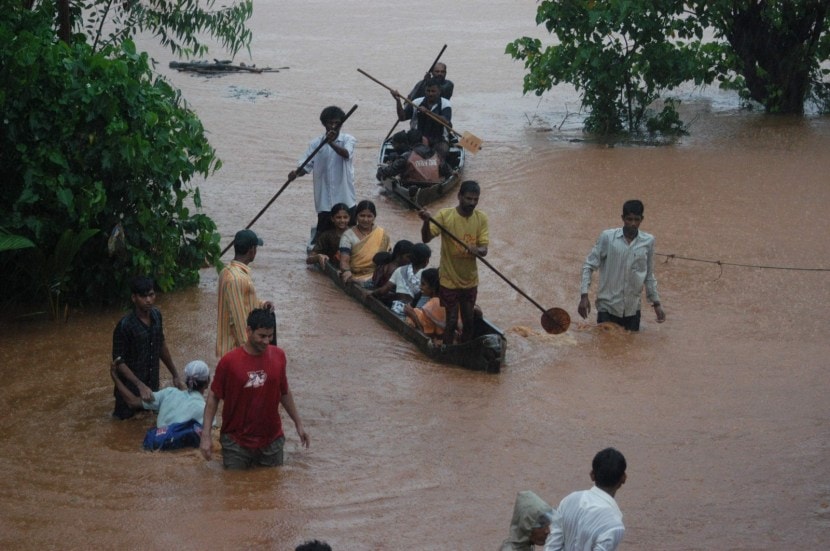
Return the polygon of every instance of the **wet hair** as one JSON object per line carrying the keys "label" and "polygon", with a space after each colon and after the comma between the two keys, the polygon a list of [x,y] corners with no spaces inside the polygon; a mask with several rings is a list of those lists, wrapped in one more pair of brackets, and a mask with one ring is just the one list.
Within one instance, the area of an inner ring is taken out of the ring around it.
{"label": "wet hair", "polygon": [[434,291],[437,296],[440,285],[439,272],[437,268],[428,268],[421,272],[421,281],[427,283]]}
{"label": "wet hair", "polygon": [[404,255],[411,254],[414,246],[412,242],[407,240],[400,240],[395,243],[393,248],[392,253],[393,258],[399,258]]}
{"label": "wet hair", "polygon": [[428,261],[431,256],[431,250],[428,245],[422,243],[418,243],[413,246],[410,257],[411,263],[419,265]]}
{"label": "wet hair", "polygon": [[336,106],[328,106],[321,112],[320,117],[320,121],[324,126],[327,122],[338,118],[342,121],[345,117],[345,112],[340,108]]}
{"label": "wet hair", "polygon": [[633,199],[635,200],[629,200],[624,203],[622,216],[624,217],[629,214],[631,214],[642,217],[644,213],[644,207],[643,203],[639,200]]}
{"label": "wet hair", "polygon": [[374,216],[377,216],[376,206],[372,201],[368,200],[361,200],[357,205],[355,209],[355,216],[365,210],[369,210]]}
{"label": "wet hair", "polygon": [[344,203],[336,203],[330,210],[330,215],[332,218],[337,214],[342,211],[344,211],[351,216],[348,206]]}
{"label": "wet hair", "polygon": [[154,291],[154,281],[152,278],[145,276],[136,276],[131,279],[129,283],[131,294],[135,294],[141,296],[146,296],[152,291]]}
{"label": "wet hair", "polygon": [[462,181],[458,194],[461,195],[468,193],[475,193],[480,194],[480,185],[475,181],[472,180]]}
{"label": "wet hair", "polygon": [[397,144],[404,145],[408,143],[408,131],[402,130],[392,135],[391,142],[393,145]]}
{"label": "wet hair", "polygon": [[300,545],[295,548],[295,551],[332,551],[331,546],[325,542],[317,540],[309,540]]}
{"label": "wet hair", "polygon": [[627,465],[623,454],[614,448],[609,447],[598,452],[595,456],[592,462],[592,468],[596,485],[600,488],[612,488],[618,485],[626,471]]}
{"label": "wet hair", "polygon": [[385,251],[380,251],[373,256],[373,263],[376,267],[385,265],[390,263],[394,258],[393,254],[389,252]]}
{"label": "wet hair", "polygon": [[275,316],[273,316],[271,312],[264,308],[258,308],[251,311],[247,318],[247,327],[254,331],[261,328],[270,329],[276,329],[276,323]]}

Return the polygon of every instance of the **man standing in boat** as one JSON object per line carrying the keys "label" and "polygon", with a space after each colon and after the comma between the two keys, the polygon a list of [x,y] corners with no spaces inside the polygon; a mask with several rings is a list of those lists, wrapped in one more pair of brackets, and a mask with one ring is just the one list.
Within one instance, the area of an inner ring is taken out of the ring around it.
{"label": "man standing in boat", "polygon": [[396,110],[400,121],[411,120],[411,128],[418,129],[427,140],[429,145],[445,160],[448,155],[449,147],[448,143],[449,131],[446,127],[452,127],[452,108],[450,100],[441,97],[440,85],[435,79],[431,79],[426,82],[425,95],[414,99],[404,107],[401,103],[401,95],[396,91],[391,91],[396,103]]}
{"label": "man standing in boat", "polygon": [[[466,342],[472,339],[475,327],[474,318],[474,309],[477,297],[478,276],[476,259],[487,255],[489,242],[488,216],[476,208],[480,195],[480,187],[477,182],[469,180],[462,183],[458,193],[458,206],[440,210],[433,219],[457,240],[447,235],[441,236],[441,253],[439,269],[440,284],[439,299],[446,312],[446,326],[444,334],[444,344],[453,344],[457,327],[459,309],[461,314],[462,328],[461,342]],[[431,223],[432,217],[428,210],[424,209],[418,212],[423,222],[421,233],[423,242],[427,243],[442,233],[442,229]]]}
{"label": "man standing in boat", "polygon": [[326,130],[325,134],[312,140],[303,158],[298,164],[306,160],[324,140],[330,147],[323,147],[307,163],[304,168],[292,170],[288,175],[289,182],[312,171],[313,179],[315,208],[317,213],[317,222],[314,240],[325,231],[333,228],[330,213],[332,207],[338,203],[344,203],[349,207],[352,220],[354,220],[354,209],[356,205],[356,193],[354,183],[354,171],[353,158],[356,139],[351,135],[339,132],[346,115],[342,109],[336,106],[328,106],[321,112],[320,120]]}
{"label": "man standing in boat", "polygon": [[638,331],[640,324],[640,310],[642,290],[645,285],[647,299],[652,303],[658,324],[666,320],[657,290],[657,283],[654,273],[654,237],[650,234],[640,231],[639,227],[644,217],[644,204],[637,199],[624,202],[622,213],[623,227],[603,231],[585,261],[582,269],[581,292],[578,312],[584,320],[591,309],[588,292],[594,270],[600,270],[600,277],[596,300],[597,314],[597,323],[613,322],[630,331]]}
{"label": "man standing in boat", "polygon": [[425,96],[425,85],[428,80],[433,79],[439,83],[441,97],[450,100],[453,94],[454,86],[452,81],[446,79],[447,69],[446,64],[437,61],[431,71],[425,74],[424,79],[418,82],[407,97],[411,100],[416,98]]}

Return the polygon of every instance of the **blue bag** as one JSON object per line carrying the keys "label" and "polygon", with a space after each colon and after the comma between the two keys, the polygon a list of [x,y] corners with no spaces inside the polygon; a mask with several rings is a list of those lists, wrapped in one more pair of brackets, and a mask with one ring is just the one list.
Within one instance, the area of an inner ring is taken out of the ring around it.
{"label": "blue bag", "polygon": [[188,447],[199,447],[202,430],[202,425],[193,419],[182,423],[173,423],[167,426],[159,427],[153,427],[147,431],[143,444],[144,449],[155,451],[158,450],[173,450]]}

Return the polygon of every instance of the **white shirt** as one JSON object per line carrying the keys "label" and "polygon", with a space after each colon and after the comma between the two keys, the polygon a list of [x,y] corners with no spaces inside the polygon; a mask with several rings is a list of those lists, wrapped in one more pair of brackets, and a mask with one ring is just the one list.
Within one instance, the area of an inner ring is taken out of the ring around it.
{"label": "white shirt", "polygon": [[591,281],[592,274],[595,270],[600,269],[600,278],[596,304],[597,310],[607,312],[618,317],[633,316],[640,309],[642,290],[645,284],[647,299],[653,303],[660,301],[653,269],[654,259],[654,237],[640,230],[635,239],[627,244],[622,228],[604,230],[584,262],[582,271],[581,294],[587,294]]}
{"label": "white shirt", "polygon": [[[389,280],[395,287],[395,295],[402,294],[407,295],[413,298],[419,292],[421,276],[424,270],[424,268],[415,273],[411,263],[397,268],[396,268]],[[394,300],[391,309],[400,316],[404,316],[404,303],[398,300]]]}
{"label": "white shirt", "polygon": [[[344,203],[350,208],[356,205],[356,194],[354,184],[354,172],[353,159],[356,140],[353,136],[341,132],[333,143],[349,151],[349,159],[342,158],[331,146],[323,146],[305,166],[304,170],[313,174],[313,180],[315,208],[318,213],[329,212],[336,203]],[[311,141],[304,157],[298,162],[298,166],[316,149],[325,138],[323,135]]]}
{"label": "white shirt", "polygon": [[554,515],[551,531],[545,545],[544,551],[615,551],[622,540],[625,530],[622,520],[622,514],[613,496],[595,486],[589,490],[574,492],[563,499]]}

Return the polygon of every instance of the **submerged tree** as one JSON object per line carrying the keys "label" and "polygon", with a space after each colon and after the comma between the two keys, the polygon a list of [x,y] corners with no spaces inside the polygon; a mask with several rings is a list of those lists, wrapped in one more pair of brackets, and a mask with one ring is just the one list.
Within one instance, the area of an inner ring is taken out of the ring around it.
{"label": "submerged tree", "polygon": [[[125,38],[137,30],[167,29],[177,40],[166,44],[175,51],[202,51],[194,32],[205,29],[203,21],[187,19],[186,14],[170,11],[164,21],[133,18],[131,26],[115,21],[116,44],[78,31],[84,26],[80,16],[113,4],[111,1],[79,3],[20,2],[0,12],[0,179],[0,217],[7,232],[30,240],[38,249],[11,250],[0,256],[0,267],[6,274],[3,296],[31,297],[45,286],[59,290],[61,299],[110,302],[122,299],[125,280],[136,273],[152,274],[164,291],[196,283],[204,262],[219,263],[219,239],[214,222],[200,211],[201,198],[193,179],[207,176],[221,166],[197,116],[185,104],[179,92],[152,72],[148,54],[137,52],[132,41]],[[116,2],[126,14],[152,6],[174,5],[161,0],[137,1]],[[68,7],[73,32],[63,41],[64,10],[58,6]],[[239,28],[220,24],[212,30],[230,34]],[[242,42],[226,42],[236,48],[248,44],[243,32]],[[51,258],[61,259],[59,271],[57,263],[43,262]],[[194,3],[182,0],[176,6]]]}
{"label": "submerged tree", "polygon": [[538,5],[536,21],[556,37],[557,43],[544,47],[539,39],[521,37],[507,46],[507,54],[524,62],[528,72],[524,79],[524,90],[540,95],[561,82],[572,83],[581,94],[583,106],[590,110],[585,124],[587,130],[600,133],[635,132],[646,126],[650,129],[668,132],[682,129],[672,101],[666,102],[660,113],[651,113],[648,108],[667,92],[688,81],[700,85],[718,82],[724,87],[736,90],[742,98],[756,100],[770,113],[802,113],[808,98],[817,99],[822,106],[827,104],[827,86],[821,82],[826,72],[820,65],[830,54],[830,41],[826,32],[826,16],[830,0],[765,1],[761,0],[721,0],[690,2],[675,0],[654,0],[647,2],[628,0],[543,0]]}

